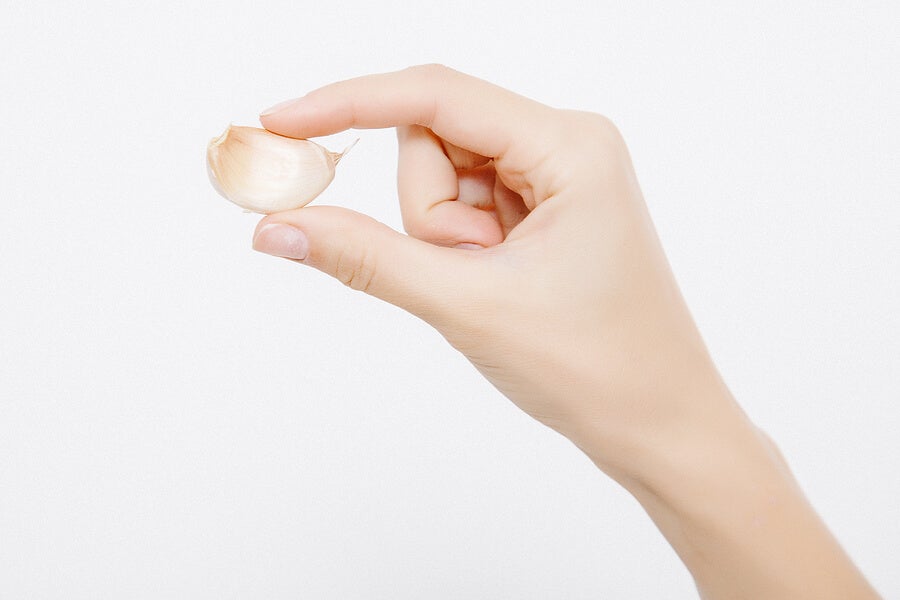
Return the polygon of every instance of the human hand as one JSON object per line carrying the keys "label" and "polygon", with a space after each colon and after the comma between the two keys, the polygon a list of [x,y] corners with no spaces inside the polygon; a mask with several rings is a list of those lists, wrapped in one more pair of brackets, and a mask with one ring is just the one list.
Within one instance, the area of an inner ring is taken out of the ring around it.
{"label": "human hand", "polygon": [[332,84],[263,114],[262,124],[275,133],[301,138],[330,134],[350,128],[397,127],[399,142],[399,195],[406,237],[358,213],[335,207],[314,206],[269,216],[261,221],[253,243],[258,250],[298,260],[413,313],[432,324],[504,394],[532,416],[570,438],[610,472],[631,466],[647,443],[664,444],[670,428],[701,410],[707,414],[722,400],[721,385],[675,283],[645,207],[624,142],[612,123],[598,115],[550,108],[474,78],[438,66],[424,66]]}
{"label": "human hand", "polygon": [[303,139],[352,128],[397,127],[399,142],[399,199],[407,237],[357,212],[318,205],[268,216],[256,228],[254,248],[321,269],[346,284],[402,307],[433,325],[505,395],[534,418],[562,433],[636,496],[690,569],[704,598],[814,598],[877,597],[806,503],[777,450],[742,413],[716,371],[679,291],[646,208],[624,142],[613,124],[597,114],[553,109],[444,67],[426,66],[335,83],[262,113],[262,125],[275,133]]}

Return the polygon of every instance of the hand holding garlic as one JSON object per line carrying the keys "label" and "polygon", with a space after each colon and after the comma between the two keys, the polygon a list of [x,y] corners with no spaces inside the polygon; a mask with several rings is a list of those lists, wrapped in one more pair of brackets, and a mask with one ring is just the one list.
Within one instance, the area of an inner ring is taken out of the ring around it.
{"label": "hand holding garlic", "polygon": [[[675,282],[641,194],[625,143],[613,124],[596,114],[553,109],[485,82],[442,67],[429,66],[338,82],[262,113],[262,124],[273,133],[301,139],[357,128],[397,127],[399,142],[399,200],[407,237],[359,213],[336,207],[316,206],[269,215],[260,222],[254,238],[255,249],[318,268],[352,287],[398,305],[432,324],[513,402],[536,419],[565,435],[639,500],[689,568],[704,598],[748,597],[861,598],[877,597],[809,506],[776,450],[739,408],[716,370]],[[264,212],[282,206],[264,181],[251,206]],[[305,199],[322,184],[318,182],[300,195]]]}

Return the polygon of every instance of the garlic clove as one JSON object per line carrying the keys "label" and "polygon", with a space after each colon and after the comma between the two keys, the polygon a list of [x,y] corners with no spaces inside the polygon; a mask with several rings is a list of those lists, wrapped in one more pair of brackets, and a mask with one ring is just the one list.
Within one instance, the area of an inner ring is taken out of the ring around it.
{"label": "garlic clove", "polygon": [[336,165],[356,142],[340,153],[334,153],[311,141],[284,137],[259,128],[230,125],[220,137],[210,140],[207,150],[207,170],[212,185],[220,195],[249,211],[266,214],[303,207],[319,195],[333,181]]}

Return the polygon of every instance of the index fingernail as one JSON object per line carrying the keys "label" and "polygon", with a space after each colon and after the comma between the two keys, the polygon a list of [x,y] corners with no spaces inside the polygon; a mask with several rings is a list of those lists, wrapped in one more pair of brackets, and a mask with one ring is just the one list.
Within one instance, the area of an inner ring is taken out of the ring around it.
{"label": "index fingernail", "polygon": [[274,105],[260,113],[260,117],[270,116],[279,112],[298,102],[302,98],[294,98],[279,103]]}

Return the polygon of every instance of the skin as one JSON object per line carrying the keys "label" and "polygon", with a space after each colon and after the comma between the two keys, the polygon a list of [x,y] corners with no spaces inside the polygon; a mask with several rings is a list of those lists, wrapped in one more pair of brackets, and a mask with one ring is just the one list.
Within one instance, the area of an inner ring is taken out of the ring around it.
{"label": "skin", "polygon": [[399,306],[431,324],[499,390],[532,417],[568,438],[639,501],[691,572],[702,598],[838,599],[878,597],[810,506],[774,444],[745,415],[720,377],[679,290],[648,213],[624,141],[612,123],[600,115],[552,108],[437,64],[336,82],[262,113],[262,125],[275,133],[303,139],[355,128],[396,128],[399,141],[398,191],[406,236],[362,214],[336,207],[316,206],[266,216],[255,230],[254,249],[321,269],[349,286]]}

